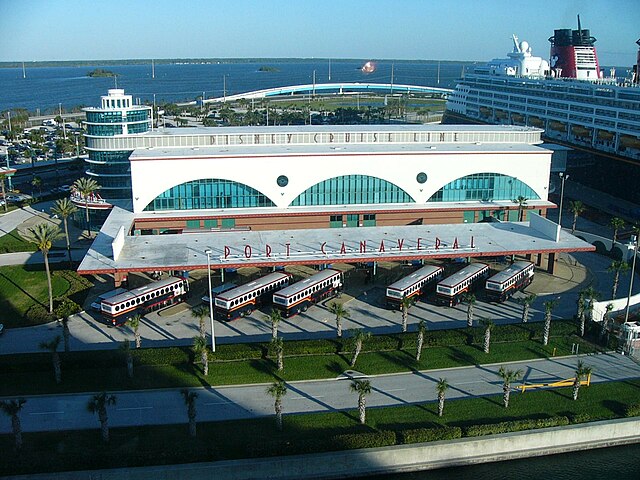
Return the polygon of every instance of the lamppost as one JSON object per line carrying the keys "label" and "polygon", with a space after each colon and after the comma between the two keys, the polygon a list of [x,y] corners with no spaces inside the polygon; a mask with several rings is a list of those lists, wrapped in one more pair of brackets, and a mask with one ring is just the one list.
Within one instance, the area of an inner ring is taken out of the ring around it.
{"label": "lamppost", "polygon": [[211,280],[211,262],[210,260],[212,252],[209,248],[204,252],[207,256],[208,280],[208,285],[209,309],[211,328],[211,340],[212,352],[216,352],[215,345],[214,322],[213,315],[213,298]]}
{"label": "lamppost", "polygon": [[560,172],[559,175],[561,179],[561,192],[559,210],[559,216],[558,223],[562,229],[561,221],[562,217],[563,200],[564,188],[565,180],[569,178],[569,175],[565,174],[562,172]]}
{"label": "lamppost", "polygon": [[625,315],[625,324],[628,320],[630,307],[630,299],[632,295],[633,284],[634,276],[635,272],[636,258],[638,251],[638,239],[636,236],[632,236],[632,242],[628,246],[629,250],[633,249],[633,257],[631,275],[629,290],[626,306]]}

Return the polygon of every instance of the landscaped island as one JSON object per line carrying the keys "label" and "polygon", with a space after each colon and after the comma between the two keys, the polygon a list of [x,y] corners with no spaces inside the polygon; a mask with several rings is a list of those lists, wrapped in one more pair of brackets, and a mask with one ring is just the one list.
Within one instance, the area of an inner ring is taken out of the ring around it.
{"label": "landscaped island", "polygon": [[116,77],[119,75],[115,73],[110,71],[99,68],[97,68],[87,73],[88,78],[89,77]]}

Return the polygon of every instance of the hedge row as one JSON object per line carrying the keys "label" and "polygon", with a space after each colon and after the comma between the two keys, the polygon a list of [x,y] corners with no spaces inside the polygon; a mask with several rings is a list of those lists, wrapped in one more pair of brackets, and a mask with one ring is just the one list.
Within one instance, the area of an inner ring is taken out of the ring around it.
{"label": "hedge row", "polygon": [[443,427],[441,428],[424,428],[403,430],[398,433],[398,437],[401,437],[404,444],[422,443],[436,441],[457,439],[462,437],[462,429],[459,427]]}
{"label": "hedge row", "polygon": [[565,416],[560,416],[541,419],[530,419],[502,422],[494,424],[487,424],[473,425],[466,427],[464,433],[466,437],[473,437],[487,435],[499,434],[511,432],[559,426],[565,426],[570,424],[569,418]]}

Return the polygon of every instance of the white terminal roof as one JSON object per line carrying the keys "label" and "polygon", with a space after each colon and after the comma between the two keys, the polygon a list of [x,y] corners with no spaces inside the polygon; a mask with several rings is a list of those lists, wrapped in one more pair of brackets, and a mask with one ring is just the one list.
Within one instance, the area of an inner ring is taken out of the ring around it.
{"label": "white terminal roof", "polygon": [[133,213],[115,207],[78,269],[81,274],[122,272],[127,271],[186,270],[207,268],[206,250],[212,250],[211,263],[213,268],[253,266],[275,266],[291,264],[319,264],[440,258],[496,256],[531,253],[594,251],[592,245],[562,230],[557,241],[546,233],[530,226],[528,222],[514,222],[346,228],[306,229],[283,231],[212,231],[167,235],[124,236],[124,241],[114,248],[120,229],[130,229],[135,217]]}

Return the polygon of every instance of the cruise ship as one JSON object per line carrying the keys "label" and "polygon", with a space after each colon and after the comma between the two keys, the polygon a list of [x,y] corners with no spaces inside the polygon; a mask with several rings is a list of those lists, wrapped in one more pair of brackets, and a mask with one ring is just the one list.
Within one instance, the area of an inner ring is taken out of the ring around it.
{"label": "cruise ship", "polygon": [[578,16],[578,30],[564,29],[556,30],[550,39],[551,45],[549,60],[534,56],[530,45],[513,34],[513,50],[506,59],[495,59],[464,75],[447,101],[444,123],[475,123],[527,125],[544,129],[544,141],[572,147],[567,167],[580,182],[640,203],[640,192],[637,186],[640,181],[640,90],[639,77],[640,51],[631,77],[617,80],[614,68],[604,74],[600,67],[595,46],[596,40],[587,28],[582,30]]}

